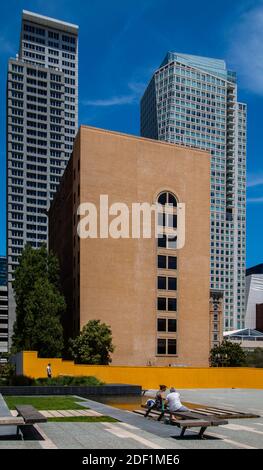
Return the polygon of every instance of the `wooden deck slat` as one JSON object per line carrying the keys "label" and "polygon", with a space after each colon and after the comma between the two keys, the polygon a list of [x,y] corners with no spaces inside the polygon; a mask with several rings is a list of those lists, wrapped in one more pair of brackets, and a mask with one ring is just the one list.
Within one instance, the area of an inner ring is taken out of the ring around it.
{"label": "wooden deck slat", "polygon": [[[202,407],[202,405],[194,404],[191,405],[196,407],[192,409],[191,407],[190,412],[194,413],[196,418],[199,416],[200,419],[200,413],[203,417],[206,416],[211,416],[216,417],[219,419],[233,419],[254,418],[258,418],[261,416],[252,413],[242,412],[241,411],[225,409],[208,406]],[[141,407],[145,409],[145,412],[147,410],[147,406],[145,405],[141,405]],[[154,410],[150,412],[152,413],[153,411],[158,414],[161,412]],[[169,412],[165,412],[165,414],[169,414]]]}

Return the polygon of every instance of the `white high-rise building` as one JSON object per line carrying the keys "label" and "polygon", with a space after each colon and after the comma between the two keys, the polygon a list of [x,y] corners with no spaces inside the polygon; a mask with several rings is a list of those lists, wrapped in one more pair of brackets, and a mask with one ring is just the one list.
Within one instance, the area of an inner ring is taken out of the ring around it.
{"label": "white high-rise building", "polygon": [[78,127],[78,26],[23,10],[19,52],[16,58],[10,59],[8,63],[7,92],[7,248],[9,315],[9,340],[11,339],[15,317],[15,305],[12,284],[14,271],[18,263],[18,258],[25,244],[30,243],[35,249],[48,241],[48,230],[47,211],[59,183],[72,151],[73,143]]}
{"label": "white high-rise building", "polygon": [[200,148],[209,151],[211,155],[211,289],[218,289],[224,291],[224,329],[229,330],[244,328],[245,324],[245,269],[246,245],[246,105],[237,101],[237,92],[236,73],[227,70],[225,61],[216,59],[169,52],[161,65],[154,74],[141,100],[141,136],[162,140],[187,146]]}
{"label": "white high-rise building", "polygon": [[263,319],[261,320],[263,313],[258,311],[259,308],[263,311],[262,307],[263,303],[263,263],[250,268],[246,270],[246,306],[245,327],[251,329],[258,329],[259,325],[263,325]]}

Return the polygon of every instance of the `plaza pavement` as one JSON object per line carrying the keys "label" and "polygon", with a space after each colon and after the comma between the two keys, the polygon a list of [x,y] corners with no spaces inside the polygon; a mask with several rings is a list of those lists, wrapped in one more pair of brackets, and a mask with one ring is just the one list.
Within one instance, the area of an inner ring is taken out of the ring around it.
{"label": "plaza pavement", "polygon": [[187,430],[184,439],[179,438],[180,430],[174,427],[145,418],[128,411],[122,410],[90,400],[83,401],[82,405],[100,414],[110,416],[121,421],[116,423],[102,422],[92,423],[78,422],[48,422],[36,426],[43,440],[35,441],[31,440],[23,441],[0,440],[0,448],[14,448],[93,449],[206,449],[263,449],[263,390],[225,389],[198,389],[194,390],[180,390],[182,400],[188,402],[211,405],[220,408],[251,412],[262,416],[259,418],[230,420],[228,425],[206,429],[206,439],[200,441],[197,437],[197,432]]}

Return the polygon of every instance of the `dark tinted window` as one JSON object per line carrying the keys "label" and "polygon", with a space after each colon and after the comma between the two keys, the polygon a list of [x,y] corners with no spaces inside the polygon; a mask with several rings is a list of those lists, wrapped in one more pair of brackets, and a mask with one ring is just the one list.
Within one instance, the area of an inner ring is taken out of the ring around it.
{"label": "dark tinted window", "polygon": [[166,330],[166,319],[158,319],[157,322],[157,330],[160,332],[165,332]]}
{"label": "dark tinted window", "polygon": [[175,298],[169,298],[168,301],[168,310],[171,311],[176,311],[177,309],[177,299]]}
{"label": "dark tinted window", "polygon": [[158,310],[166,310],[166,298],[158,297],[157,302],[157,306]]}
{"label": "dark tinted window", "polygon": [[161,237],[158,237],[158,247],[161,247],[166,248],[166,237],[165,235]]}
{"label": "dark tinted window", "polygon": [[177,202],[175,196],[170,193],[168,193],[168,203],[171,204],[176,207],[177,206]]}
{"label": "dark tinted window", "polygon": [[169,277],[168,280],[168,290],[176,290],[177,288],[177,280],[178,279]]}
{"label": "dark tinted window", "polygon": [[177,215],[173,214],[169,214],[168,217],[168,226],[172,228],[177,228]]}
{"label": "dark tinted window", "polygon": [[160,195],[158,199],[158,203],[162,205],[165,205],[167,202],[167,193],[164,193]]}
{"label": "dark tinted window", "polygon": [[168,332],[176,332],[176,326],[177,328],[176,320],[177,319],[168,319]]}
{"label": "dark tinted window", "polygon": [[168,339],[168,354],[176,354],[176,340],[174,339]]}
{"label": "dark tinted window", "polygon": [[166,340],[164,339],[158,339],[157,342],[157,353],[160,354],[166,354]]}
{"label": "dark tinted window", "polygon": [[161,276],[158,276],[158,289],[166,289],[166,278]]}
{"label": "dark tinted window", "polygon": [[168,268],[171,269],[177,269],[177,258],[172,256],[169,256],[168,259]]}
{"label": "dark tinted window", "polygon": [[160,255],[158,255],[158,268],[163,269],[167,268],[166,267],[166,256]]}

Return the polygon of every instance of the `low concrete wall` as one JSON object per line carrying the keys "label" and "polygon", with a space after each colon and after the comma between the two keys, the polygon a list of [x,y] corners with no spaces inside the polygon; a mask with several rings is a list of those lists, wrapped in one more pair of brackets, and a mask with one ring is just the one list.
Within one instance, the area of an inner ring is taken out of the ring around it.
{"label": "low concrete wall", "polygon": [[12,386],[4,386],[0,387],[0,394],[7,396],[31,396],[38,395],[36,396],[59,395],[65,395],[94,396],[108,395],[109,396],[131,395],[140,396],[141,394],[141,387],[136,385],[125,385],[115,384],[95,387],[81,386]]}
{"label": "low concrete wall", "polygon": [[23,351],[23,360],[19,359],[23,366],[23,374],[29,376],[36,378],[41,377],[46,377],[46,365],[51,362],[53,376],[63,375],[82,376],[94,376],[108,384],[129,384],[140,385],[145,389],[158,388],[159,384],[165,384],[168,386],[174,386],[178,388],[248,388],[263,389],[263,369],[251,368],[216,368],[160,367],[99,366],[81,365],[76,364],[72,361],[67,361],[57,358],[38,358],[37,352],[33,351]]}
{"label": "low concrete wall", "polygon": [[[0,428],[0,438],[4,436],[12,436],[16,434],[17,428],[16,426],[5,426],[1,425]],[[10,411],[3,398],[0,391],[0,417],[10,417],[12,416]]]}

